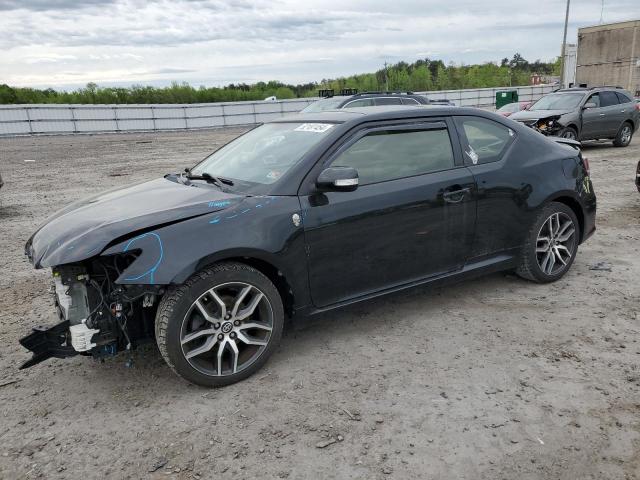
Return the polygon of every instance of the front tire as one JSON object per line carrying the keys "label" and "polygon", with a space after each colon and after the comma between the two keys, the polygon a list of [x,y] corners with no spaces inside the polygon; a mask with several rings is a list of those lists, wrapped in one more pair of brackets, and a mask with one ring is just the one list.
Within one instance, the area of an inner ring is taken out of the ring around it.
{"label": "front tire", "polygon": [[570,268],[575,258],[579,242],[579,223],[575,214],[571,208],[564,204],[557,202],[552,202],[542,209],[528,234],[521,253],[520,264],[517,270],[518,276],[539,283],[548,283],[560,279]]}
{"label": "front tire", "polygon": [[276,349],[280,341],[284,323],[284,310],[281,298],[275,286],[263,273],[243,263],[224,262],[196,273],[182,285],[170,288],[159,304],[155,326],[157,344],[164,359],[173,371],[190,382],[207,387],[223,386],[241,381],[259,370]]}
{"label": "front tire", "polygon": [[633,136],[633,130],[631,125],[629,122],[625,122],[620,128],[616,136],[613,141],[613,145],[616,147],[625,147],[629,145]]}
{"label": "front tire", "polygon": [[578,141],[578,134],[576,129],[572,127],[566,127],[559,133],[559,137],[571,140]]}

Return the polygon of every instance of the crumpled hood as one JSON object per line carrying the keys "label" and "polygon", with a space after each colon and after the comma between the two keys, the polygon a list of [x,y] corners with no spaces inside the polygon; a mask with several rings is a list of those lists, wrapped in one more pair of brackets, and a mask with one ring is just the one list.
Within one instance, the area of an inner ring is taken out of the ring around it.
{"label": "crumpled hood", "polygon": [[57,212],[42,224],[26,244],[26,253],[36,268],[48,267],[80,261],[99,254],[110,243],[117,239],[134,234],[138,231],[161,225],[175,222],[225,209],[242,201],[244,197],[236,194],[225,193],[215,187],[198,184],[185,185],[165,178],[105,192],[74,203]]}
{"label": "crumpled hood", "polygon": [[570,112],[566,110],[538,110],[532,111],[526,110],[522,110],[511,115],[509,118],[516,121],[524,122],[533,121],[546,118],[553,116],[560,116]]}

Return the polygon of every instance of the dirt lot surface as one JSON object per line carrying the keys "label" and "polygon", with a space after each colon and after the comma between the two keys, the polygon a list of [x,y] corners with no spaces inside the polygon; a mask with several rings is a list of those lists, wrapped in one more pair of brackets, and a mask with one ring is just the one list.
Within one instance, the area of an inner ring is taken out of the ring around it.
{"label": "dirt lot surface", "polygon": [[21,372],[17,367],[29,356],[17,342],[33,325],[56,322],[48,289],[50,272],[33,270],[23,255],[23,245],[36,226],[59,207],[94,192],[184,168],[239,133],[237,129],[186,133],[80,136],[0,139],[0,171],[6,183],[0,193],[0,478],[137,478],[448,479],[640,479],[640,195],[633,184],[635,164],[640,157],[640,137],[624,150],[601,144],[586,147],[599,204],[597,234],[582,246],[570,274],[553,285],[536,285],[503,273],[437,290],[417,289],[320,316],[307,328],[290,331],[267,366],[247,381],[223,389],[207,390],[187,384],[167,369],[154,344],[101,363],[85,357],[50,361]]}

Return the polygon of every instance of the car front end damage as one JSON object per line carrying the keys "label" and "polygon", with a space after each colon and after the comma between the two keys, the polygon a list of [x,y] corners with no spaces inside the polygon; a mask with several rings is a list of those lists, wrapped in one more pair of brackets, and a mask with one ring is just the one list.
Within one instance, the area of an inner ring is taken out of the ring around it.
{"label": "car front end damage", "polygon": [[559,115],[553,115],[548,117],[542,118],[538,120],[527,123],[528,126],[541,133],[548,136],[558,136],[565,127],[560,120],[561,116]]}
{"label": "car front end damage", "polygon": [[559,110],[523,110],[512,114],[509,118],[525,125],[547,136],[559,136],[565,128],[574,123],[574,116],[571,111]]}
{"label": "car front end damage", "polygon": [[120,352],[130,350],[146,340],[153,338],[154,319],[158,298],[165,292],[160,285],[122,285],[117,283],[118,279],[137,258],[137,252],[128,252],[121,255],[97,257],[89,261],[52,267],[53,277],[51,291],[59,322],[51,327],[35,327],[30,334],[20,340],[21,345],[31,351],[34,355],[20,367],[28,368],[50,358],[65,358],[80,354],[101,358],[112,356]]}
{"label": "car front end damage", "polygon": [[[242,197],[210,188],[194,188],[193,184],[182,185],[179,178],[168,177],[103,193],[68,206],[57,212],[41,225],[26,243],[25,253],[35,269],[50,268],[53,275],[51,289],[59,323],[51,327],[37,326],[19,342],[34,354],[21,368],[31,367],[49,358],[64,358],[80,354],[101,358],[132,349],[143,342],[154,338],[154,321],[158,302],[174,275],[169,257],[176,257],[175,251],[166,252],[178,243],[167,245],[161,236],[171,227],[192,220],[209,226],[207,219],[199,220],[240,204]],[[173,238],[179,238],[179,231]]]}

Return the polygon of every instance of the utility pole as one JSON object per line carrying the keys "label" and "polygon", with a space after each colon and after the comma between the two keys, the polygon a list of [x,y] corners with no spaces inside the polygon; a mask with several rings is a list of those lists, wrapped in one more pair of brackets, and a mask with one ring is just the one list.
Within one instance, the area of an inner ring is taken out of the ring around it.
{"label": "utility pole", "polygon": [[388,66],[386,59],[384,63],[385,75],[385,91],[387,92],[389,91],[388,82],[388,70],[387,66]]}
{"label": "utility pole", "polygon": [[567,0],[564,28],[562,48],[561,54],[560,67],[561,71],[560,74],[560,84],[561,88],[564,88],[565,75],[564,72],[565,61],[566,47],[566,42],[567,32],[569,13],[570,4],[570,0]]}

